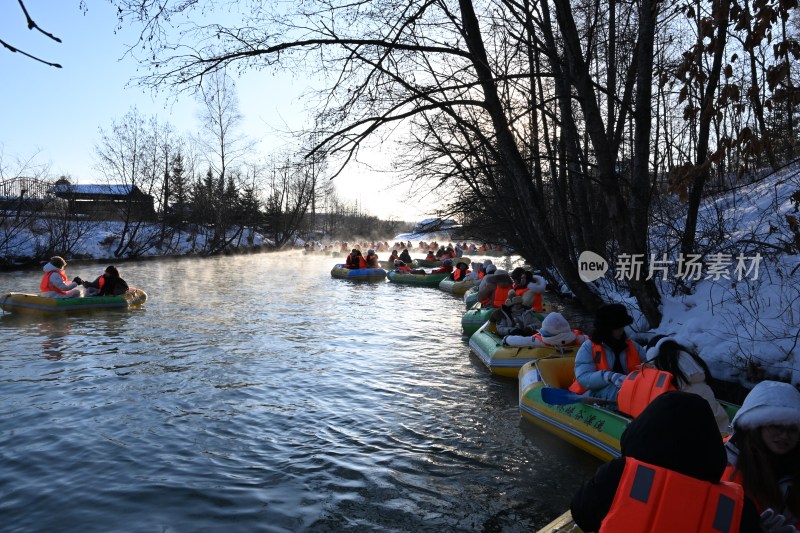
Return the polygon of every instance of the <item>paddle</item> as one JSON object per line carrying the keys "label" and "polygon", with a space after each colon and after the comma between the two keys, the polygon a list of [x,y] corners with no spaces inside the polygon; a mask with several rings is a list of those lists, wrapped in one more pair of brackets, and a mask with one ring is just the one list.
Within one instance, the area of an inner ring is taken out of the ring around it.
{"label": "paddle", "polygon": [[544,402],[551,405],[563,405],[575,403],[588,403],[611,404],[616,404],[616,401],[592,397],[588,397],[577,394],[565,389],[554,388],[550,387],[544,387],[541,391],[541,395]]}

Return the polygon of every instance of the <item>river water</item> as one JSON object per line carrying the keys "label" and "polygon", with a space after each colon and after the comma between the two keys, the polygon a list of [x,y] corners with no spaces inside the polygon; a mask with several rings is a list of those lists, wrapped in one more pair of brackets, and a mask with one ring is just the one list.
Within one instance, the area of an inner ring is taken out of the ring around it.
{"label": "river water", "polygon": [[[493,377],[470,351],[459,330],[464,307],[461,297],[435,289],[380,283],[356,283],[329,277],[334,258],[292,252],[202,259],[164,259],[118,264],[125,280],[149,293],[147,304],[139,309],[55,318],[0,315],[0,525],[2,531],[282,532],[287,531],[530,531],[541,527],[566,509],[575,488],[596,469],[600,462],[520,419],[516,381]],[[39,271],[0,273],[0,293],[38,290]],[[67,275],[93,279],[106,264],[71,264]]]}

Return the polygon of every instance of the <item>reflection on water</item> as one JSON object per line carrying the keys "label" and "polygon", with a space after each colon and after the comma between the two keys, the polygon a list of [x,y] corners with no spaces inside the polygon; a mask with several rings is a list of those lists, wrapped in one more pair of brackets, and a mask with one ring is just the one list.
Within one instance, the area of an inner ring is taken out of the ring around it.
{"label": "reflection on water", "polygon": [[[574,488],[598,466],[595,460],[523,422],[518,414],[516,382],[491,377],[459,335],[463,301],[439,290],[383,283],[361,284],[329,277],[335,259],[284,253],[205,259],[160,260],[121,264],[123,278],[147,291],[150,299],[142,309],[51,318],[0,315],[0,495],[3,531],[214,531],[325,531],[338,530],[429,531],[442,530],[529,531],[541,526],[565,509]],[[36,290],[38,272],[0,274],[0,292]],[[70,275],[89,277],[98,265],[70,265]]]}

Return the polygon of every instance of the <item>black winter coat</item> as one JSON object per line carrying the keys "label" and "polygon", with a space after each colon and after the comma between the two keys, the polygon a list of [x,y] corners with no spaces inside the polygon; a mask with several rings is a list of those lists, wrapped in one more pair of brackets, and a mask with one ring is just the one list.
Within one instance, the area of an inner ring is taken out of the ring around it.
{"label": "black winter coat", "polygon": [[[583,531],[596,531],[610,509],[625,466],[625,458],[629,456],[641,461],[672,470],[704,481],[719,482],[727,465],[726,452],[712,411],[706,400],[696,394],[674,391],[659,395],[628,427],[621,437],[621,456],[599,467],[594,476],[583,483],[574,496],[571,505],[572,518]],[[756,508],[750,499],[746,498],[739,532],[760,533]]]}

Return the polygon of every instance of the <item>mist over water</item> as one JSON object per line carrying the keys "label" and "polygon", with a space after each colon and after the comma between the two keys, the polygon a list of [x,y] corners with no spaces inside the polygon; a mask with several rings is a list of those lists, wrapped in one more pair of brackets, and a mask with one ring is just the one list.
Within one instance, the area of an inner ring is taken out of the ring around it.
{"label": "mist over water", "polygon": [[[4,531],[532,531],[566,510],[573,491],[599,464],[596,460],[522,421],[517,408],[517,382],[493,377],[471,353],[459,329],[464,307],[462,298],[434,289],[382,283],[356,283],[330,278],[330,269],[340,258],[295,252],[201,259],[166,259],[118,264],[124,278],[150,295],[143,309],[53,318],[0,315],[0,515]],[[36,292],[40,272],[0,273],[0,292]],[[93,279],[106,264],[69,264],[68,275]]]}

